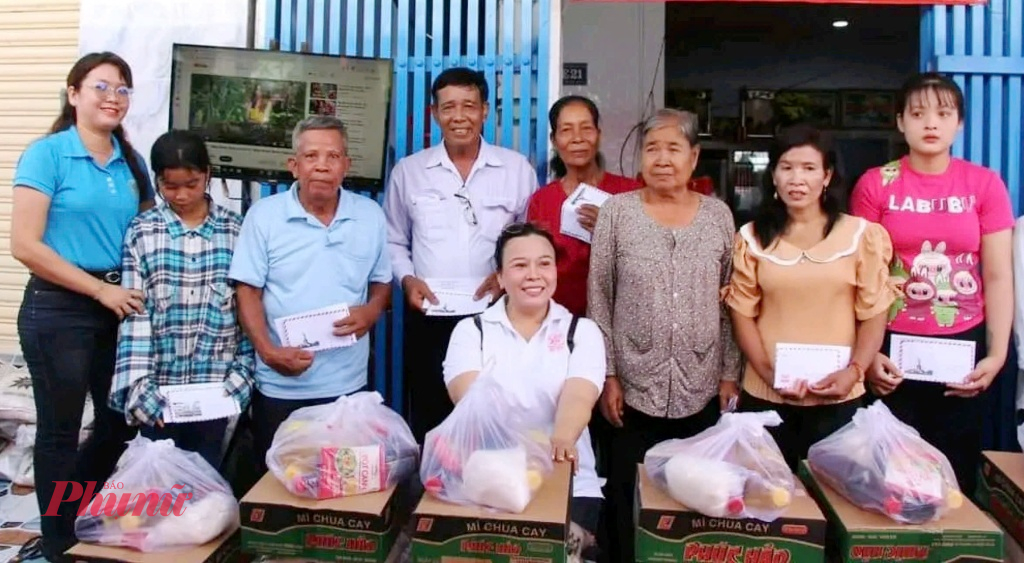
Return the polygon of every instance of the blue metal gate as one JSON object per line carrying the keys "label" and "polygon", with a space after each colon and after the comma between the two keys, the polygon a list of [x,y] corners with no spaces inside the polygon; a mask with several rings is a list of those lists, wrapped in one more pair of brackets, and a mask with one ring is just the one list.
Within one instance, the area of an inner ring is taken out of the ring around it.
{"label": "blue metal gate", "polygon": [[[490,115],[483,133],[488,142],[519,150],[535,164],[541,179],[546,177],[547,132],[544,120],[548,105],[551,0],[266,0],[266,44],[256,47],[336,55],[389,58],[394,60],[394,84],[388,162],[388,170],[400,158],[440,141],[440,131],[429,117],[430,83],[444,68],[464,66],[483,71],[490,86]],[[392,407],[402,413],[403,334],[401,289],[395,288],[392,311],[374,330],[371,386],[384,394]]]}
{"label": "blue metal gate", "polygon": [[[921,40],[921,68],[950,74],[965,92],[966,116],[964,130],[954,147],[954,155],[997,170],[1008,186],[1015,215],[1020,215],[1022,204],[1022,147],[1024,143],[1022,83],[1024,79],[1024,0],[988,0],[987,5],[965,6],[937,6],[926,9],[922,19]],[[1014,416],[1017,373],[1017,362],[1011,345],[1010,358],[992,393],[992,416],[986,422],[986,447],[1004,450],[1018,450]]]}
{"label": "blue metal gate", "polygon": [[938,6],[926,10],[922,24],[921,66],[923,70],[934,70],[951,75],[965,92],[967,107],[964,131],[954,148],[955,155],[989,167],[999,172],[1006,182],[1010,192],[1015,214],[1019,215],[1021,210],[1022,152],[1022,104],[1022,81],[1024,77],[1024,0],[989,0],[986,5],[966,6]]}

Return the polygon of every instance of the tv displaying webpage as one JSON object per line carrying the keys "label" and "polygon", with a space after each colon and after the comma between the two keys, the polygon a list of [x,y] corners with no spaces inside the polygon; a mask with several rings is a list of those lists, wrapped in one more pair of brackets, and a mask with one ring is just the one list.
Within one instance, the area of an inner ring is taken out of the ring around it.
{"label": "tv displaying webpage", "polygon": [[170,128],[193,130],[205,137],[217,177],[250,180],[291,182],[293,178],[287,168],[287,159],[293,153],[291,136],[296,123],[310,115],[331,115],[343,120],[348,131],[348,150],[352,165],[345,182],[347,188],[373,191],[383,189],[392,71],[391,60],[246,49],[175,44],[173,49],[171,91]]}

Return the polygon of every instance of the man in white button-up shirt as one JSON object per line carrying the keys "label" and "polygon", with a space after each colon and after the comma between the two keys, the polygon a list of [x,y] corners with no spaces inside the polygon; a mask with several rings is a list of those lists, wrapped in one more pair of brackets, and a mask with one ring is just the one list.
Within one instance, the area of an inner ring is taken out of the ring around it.
{"label": "man in white button-up shirt", "polygon": [[494,254],[497,237],[507,224],[524,219],[529,197],[538,187],[536,173],[526,158],[513,151],[488,144],[480,135],[488,114],[488,86],[482,74],[466,68],[451,68],[441,73],[432,84],[432,114],[442,131],[443,143],[401,159],[392,170],[384,204],[388,225],[388,243],[395,279],[401,282],[407,303],[405,322],[405,388],[411,428],[419,441],[448,415],[452,406],[443,382],[442,365],[452,330],[465,315],[424,315],[425,304],[438,302],[430,287],[443,279],[474,289],[477,299],[487,296],[493,301],[500,293],[495,276]]}

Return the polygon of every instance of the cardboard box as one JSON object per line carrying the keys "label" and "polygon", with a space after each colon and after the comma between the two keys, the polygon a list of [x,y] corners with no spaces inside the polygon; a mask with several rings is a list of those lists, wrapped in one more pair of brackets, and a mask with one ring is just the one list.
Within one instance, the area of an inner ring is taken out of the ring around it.
{"label": "cardboard box", "polygon": [[714,518],[692,511],[675,501],[649,478],[644,467],[640,464],[638,471],[635,513],[637,527],[635,539],[635,560],[639,563],[670,562],[719,562],[750,563],[768,562],[777,563],[810,563],[823,562],[826,533],[825,517],[814,502],[806,493],[794,495],[792,503],[784,515],[772,522],[750,519]]}
{"label": "cardboard box", "polygon": [[950,561],[1003,562],[1004,550],[1003,532],[975,504],[965,498],[963,506],[948,513],[940,520],[922,525],[901,524],[881,514],[860,509],[849,502],[833,489],[815,479],[806,461],[801,464],[800,474],[825,511],[830,521],[831,542],[837,542],[840,560],[845,562],[894,561],[908,562],[912,561],[945,562]]}
{"label": "cardboard box", "polygon": [[164,552],[144,553],[127,548],[109,547],[91,544],[79,543],[65,553],[76,563],[83,562],[95,563],[104,562],[143,563],[237,563],[245,560],[240,552],[240,530],[235,529],[204,545],[189,549]]}
{"label": "cardboard box", "polygon": [[395,486],[380,492],[326,500],[319,500],[296,496],[288,492],[272,474],[267,473],[241,500],[242,551],[246,553],[282,557],[295,557],[353,563],[380,563],[386,561],[401,525],[399,493]]}
{"label": "cardboard box", "polygon": [[979,471],[978,490],[979,504],[988,510],[1015,541],[1018,546],[1024,545],[1024,454],[1016,453],[985,451],[982,455],[982,463]]}
{"label": "cardboard box", "polygon": [[[1015,541],[1008,541],[1010,540],[1004,542],[1004,562],[1009,563],[1024,563],[1024,549]],[[995,521],[991,514],[986,514],[1000,529],[1006,536],[1009,536],[1009,532]]]}
{"label": "cardboard box", "polygon": [[572,481],[570,464],[556,464],[555,470],[542,486],[533,500],[521,514],[513,514],[490,511],[477,507],[449,504],[425,494],[413,514],[410,562],[415,563],[565,563]]}

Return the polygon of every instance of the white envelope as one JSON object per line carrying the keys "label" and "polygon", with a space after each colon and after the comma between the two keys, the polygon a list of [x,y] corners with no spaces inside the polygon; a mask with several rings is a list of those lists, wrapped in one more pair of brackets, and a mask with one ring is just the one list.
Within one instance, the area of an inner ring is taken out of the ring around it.
{"label": "white envelope", "polygon": [[163,423],[185,423],[212,420],[231,417],[240,413],[239,405],[235,399],[226,395],[223,384],[219,382],[199,384],[173,385],[160,386],[159,391],[166,399],[167,405],[162,414]]}
{"label": "white envelope", "polygon": [[355,335],[349,335],[342,337],[334,335],[334,322],[348,316],[349,309],[347,304],[341,303],[335,305],[275,319],[275,327],[282,346],[303,348],[312,352],[350,346],[357,342]]}
{"label": "white envelope", "polygon": [[581,183],[562,205],[561,212],[561,234],[567,235],[587,243],[591,243],[592,236],[579,222],[577,212],[579,208],[586,204],[590,204],[601,207],[612,195],[591,185]]}
{"label": "white envelope", "polygon": [[792,387],[800,380],[804,380],[810,385],[817,383],[832,373],[845,368],[849,365],[851,354],[851,348],[846,346],[818,345],[783,343],[776,343],[774,388],[779,389],[784,389]]}
{"label": "white envelope", "polygon": [[434,305],[427,300],[424,301],[425,315],[430,316],[462,316],[471,315],[483,312],[490,305],[490,296],[486,295],[479,300],[473,299],[476,291],[486,278],[425,278],[425,282],[438,300],[438,304]]}
{"label": "white envelope", "polygon": [[963,383],[964,379],[975,368],[975,342],[971,341],[930,338],[895,334],[891,336],[889,357],[898,367],[906,379],[939,383]]}

